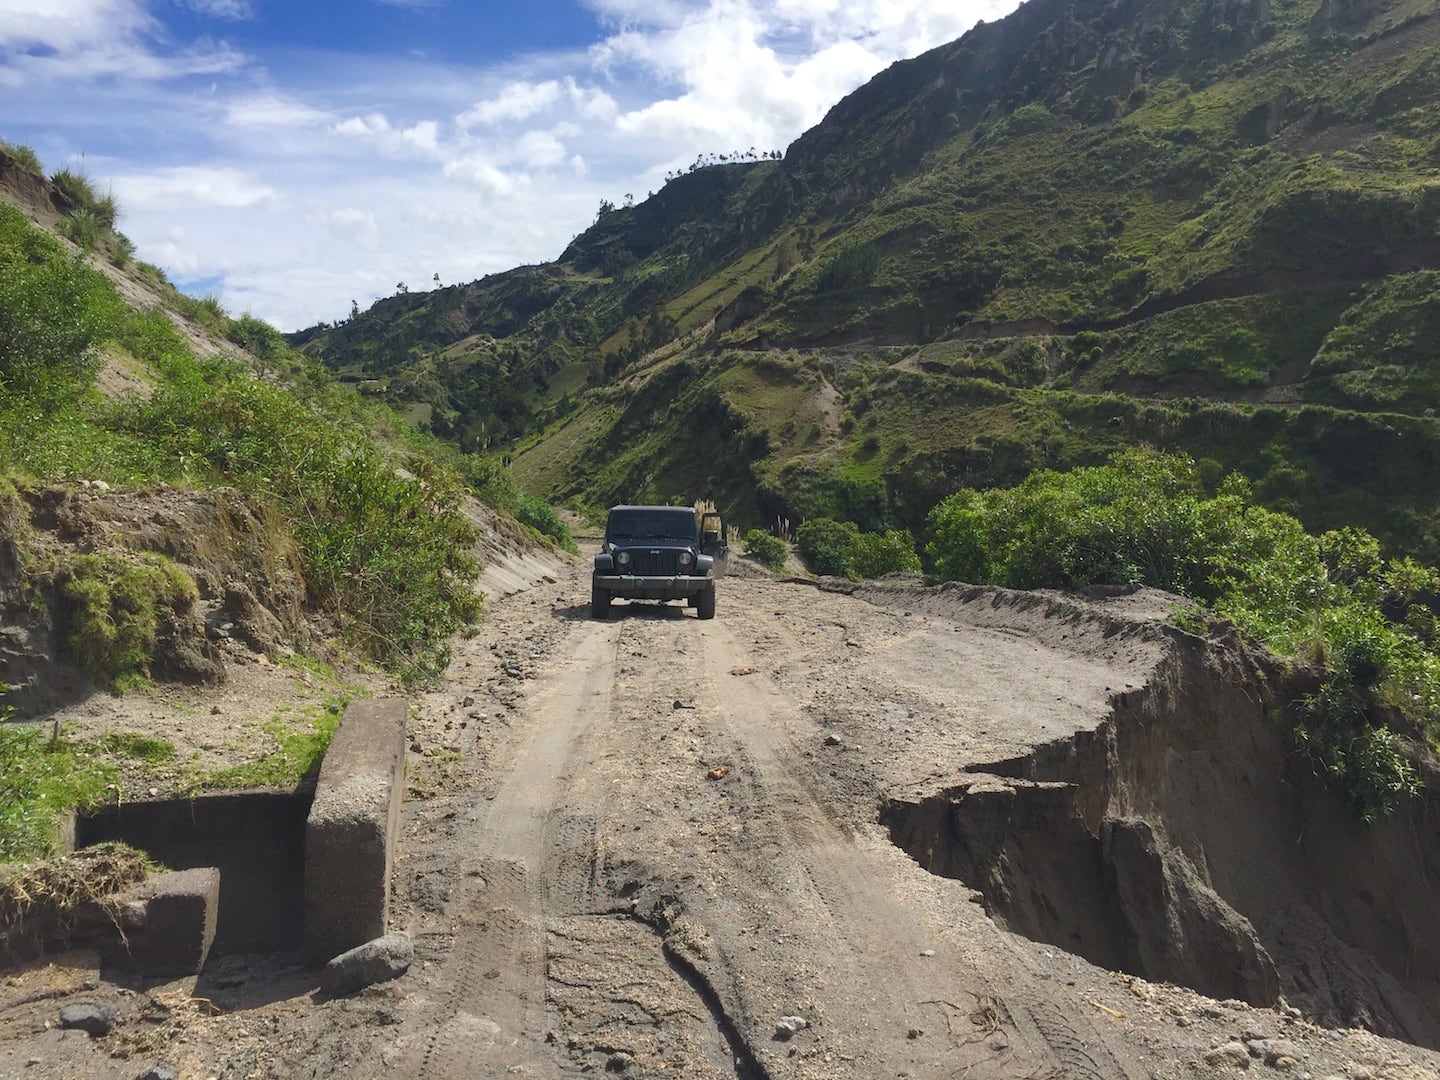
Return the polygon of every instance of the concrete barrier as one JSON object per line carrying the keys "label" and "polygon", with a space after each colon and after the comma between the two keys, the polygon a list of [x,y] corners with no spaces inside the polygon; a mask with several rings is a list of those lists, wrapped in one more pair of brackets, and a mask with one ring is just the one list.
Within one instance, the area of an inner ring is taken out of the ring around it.
{"label": "concrete barrier", "polygon": [[407,706],[402,699],[358,700],[348,706],[324,759],[306,826],[304,884],[304,938],[306,958],[318,964],[385,934],[388,917],[389,886],[404,786]]}
{"label": "concrete barrier", "polygon": [[215,938],[221,873],[216,868],[198,868],[158,874],[113,898],[114,923],[95,945],[104,962],[144,976],[196,976],[202,968]]}

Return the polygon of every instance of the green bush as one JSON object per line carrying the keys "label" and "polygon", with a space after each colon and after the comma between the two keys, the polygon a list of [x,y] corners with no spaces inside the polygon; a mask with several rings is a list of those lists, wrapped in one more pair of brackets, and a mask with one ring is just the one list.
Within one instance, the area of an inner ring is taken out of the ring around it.
{"label": "green bush", "polygon": [[115,233],[112,237],[112,258],[115,265],[122,268],[128,265],[132,260],[136,250],[134,242],[123,233]]}
{"label": "green bush", "polygon": [[912,535],[907,531],[862,532],[853,523],[822,519],[813,519],[800,525],[796,534],[799,551],[813,572],[858,580],[879,577],[889,573],[918,572],[921,566]]}
{"label": "green bush", "polygon": [[134,402],[116,419],[138,438],[186,461],[191,476],[231,484],[278,501],[297,532],[311,598],[329,611],[366,652],[412,681],[437,676],[449,662],[448,637],[478,615],[480,601],[472,583],[479,567],[470,550],[477,534],[458,506],[464,491],[457,475],[417,456],[406,463],[412,477],[402,476],[364,431],[327,423],[291,393],[216,362],[201,376],[173,382],[146,402]]}
{"label": "green bush", "polygon": [[112,332],[119,316],[120,304],[109,282],[78,258],[66,255],[55,241],[32,227],[17,209],[0,203],[0,391],[5,395],[21,395],[34,404],[50,407],[75,399],[89,384],[98,368],[95,347]]}
{"label": "green bush", "polygon": [[1040,470],[1013,489],[963,490],[932,510],[929,552],[941,577],[1025,588],[1140,582],[1190,596],[1253,634],[1278,652],[1321,662],[1326,672],[1322,688],[1302,704],[1296,738],[1340,785],[1359,820],[1368,822],[1393,809],[1400,797],[1415,790],[1415,778],[1385,720],[1386,709],[1396,709],[1425,726],[1433,741],[1440,733],[1440,658],[1422,633],[1433,626],[1440,573],[1409,560],[1382,562],[1376,540],[1362,530],[1346,529],[1312,537],[1295,518],[1254,505],[1248,482],[1237,476],[1226,477],[1214,495],[1206,495],[1194,463],[1184,458],[1131,449],[1116,456],[1109,465],[1062,473]]}
{"label": "green bush", "polygon": [[752,529],[743,536],[742,543],[745,553],[751,556],[763,565],[772,570],[779,570],[783,568],[788,558],[788,546],[785,541],[764,530]]}
{"label": "green bush", "polygon": [[[198,486],[229,484],[279,512],[296,536],[309,595],[332,616],[364,654],[410,681],[434,677],[448,662],[447,639],[477,615],[475,529],[461,507],[469,483],[480,499],[575,551],[574,541],[551,507],[520,491],[496,460],[469,456],[416,432],[393,414],[338,387],[319,366],[298,360],[274,329],[248,315],[230,321],[215,298],[177,300],[175,304],[261,354],[291,381],[289,386],[256,379],[247,367],[226,358],[197,359],[164,311],[134,312],[124,307],[110,282],[7,206],[0,205],[0,463],[42,479],[101,479],[139,487],[162,481]],[[64,579],[61,596],[74,610],[74,647],[107,678],[120,682],[143,677],[154,648],[149,613],[167,600],[155,566],[91,556],[77,562]],[[97,367],[98,348],[106,343],[125,349],[155,377],[151,396],[105,401],[87,394]]]}
{"label": "green bush", "polygon": [[913,535],[907,530],[888,530],[882,533],[859,533],[852,548],[850,560],[853,574],[863,578],[876,578],[892,573],[917,573],[922,569]]}
{"label": "green bush", "polygon": [[93,209],[97,201],[97,194],[90,180],[84,174],[67,169],[58,170],[50,176],[50,181],[56,188],[80,207],[86,209]]}
{"label": "green bush", "polygon": [[874,247],[867,244],[857,244],[844,246],[828,261],[818,276],[815,287],[818,292],[836,291],[864,287],[872,283],[879,269],[879,253]]}
{"label": "green bush", "polygon": [[199,599],[193,578],[161,555],[143,554],[132,559],[110,554],[77,555],[64,575],[60,591],[67,603],[68,644],[82,664],[120,690],[148,679],[163,612],[184,613]]}
{"label": "green bush", "polygon": [[37,176],[43,176],[44,170],[41,161],[30,147],[0,140],[0,148],[11,157],[27,171]]}
{"label": "green bush", "polygon": [[847,577],[851,575],[851,554],[859,534],[859,529],[852,522],[821,518],[806,520],[796,530],[797,548],[812,572],[822,575]]}
{"label": "green bush", "polygon": [[230,322],[226,332],[227,339],[246,349],[262,360],[273,362],[288,353],[289,349],[280,332],[262,320],[250,314],[245,314]]}

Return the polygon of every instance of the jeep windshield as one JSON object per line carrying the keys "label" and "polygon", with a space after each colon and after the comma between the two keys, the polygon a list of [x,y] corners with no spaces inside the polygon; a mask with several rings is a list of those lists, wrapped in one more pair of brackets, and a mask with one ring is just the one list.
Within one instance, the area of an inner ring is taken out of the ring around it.
{"label": "jeep windshield", "polygon": [[649,541],[670,540],[693,544],[697,538],[695,515],[689,508],[628,510],[618,508],[611,511],[607,527],[607,539],[612,542],[629,541]]}

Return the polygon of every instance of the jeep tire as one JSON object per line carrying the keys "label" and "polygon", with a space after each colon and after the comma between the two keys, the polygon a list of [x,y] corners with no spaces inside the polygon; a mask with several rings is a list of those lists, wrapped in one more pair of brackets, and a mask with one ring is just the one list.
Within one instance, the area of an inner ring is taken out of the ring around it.
{"label": "jeep tire", "polygon": [[715,615],[715,605],[716,601],[715,588],[713,584],[696,595],[696,606],[698,619],[713,619]]}
{"label": "jeep tire", "polygon": [[609,592],[592,584],[591,612],[592,618],[604,620],[608,616],[611,604],[611,596]]}

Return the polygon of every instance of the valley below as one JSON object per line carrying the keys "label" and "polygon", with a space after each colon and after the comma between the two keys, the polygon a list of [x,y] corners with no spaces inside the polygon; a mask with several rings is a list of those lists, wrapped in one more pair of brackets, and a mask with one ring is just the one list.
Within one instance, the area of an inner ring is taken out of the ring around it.
{"label": "valley below", "polygon": [[[212,956],[198,982],[119,986],[82,953],[55,958],[0,979],[0,1075],[7,1077],[187,1077],[508,1076],[1199,1078],[1240,1073],[1408,1080],[1440,1074],[1440,986],[1434,981],[1435,835],[1422,804],[1365,833],[1353,830],[1309,766],[1285,751],[1285,725],[1272,710],[1301,684],[1222,628],[1207,640],[1165,627],[1175,598],[1149,590],[1094,599],[892,580],[866,585],[776,577],[735,556],[709,623],[680,606],[616,605],[607,621],[589,617],[587,559],[551,555],[516,564],[438,687],[412,699],[407,801],[392,896],[392,927],[412,936],[417,960],[401,979],[328,1001],[315,992],[318,973],[292,954]],[[59,1006],[98,999],[116,1006],[117,1024],[101,1038],[55,1026]]]}

